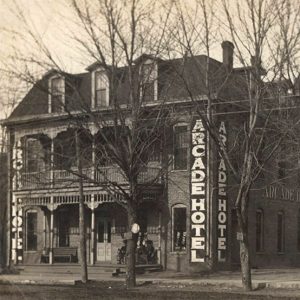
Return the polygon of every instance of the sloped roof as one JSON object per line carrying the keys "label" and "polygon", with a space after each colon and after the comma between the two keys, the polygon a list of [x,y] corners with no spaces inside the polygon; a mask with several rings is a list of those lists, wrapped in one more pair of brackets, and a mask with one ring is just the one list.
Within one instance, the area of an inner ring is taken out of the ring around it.
{"label": "sloped roof", "polygon": [[[188,85],[191,92],[198,95],[207,95],[206,84],[206,79],[207,61],[209,64],[210,92],[220,92],[224,87],[224,81],[229,79],[226,69],[222,63],[204,55],[179,58],[167,60],[157,59],[158,71],[158,98],[167,97],[172,100],[187,98],[189,94],[185,85]],[[48,79],[54,73],[50,71],[42,79],[35,84],[11,114],[8,120],[14,120],[26,116],[36,116],[48,113]],[[85,106],[91,107],[91,72],[78,74],[63,74],[69,87],[66,86],[66,97],[69,97],[70,110],[81,110]],[[120,67],[117,76],[118,81],[117,90],[117,97],[120,103],[126,103],[129,94],[128,85],[128,76],[126,67]],[[90,66],[88,69],[94,69],[97,63]],[[231,77],[235,75],[231,74]]]}

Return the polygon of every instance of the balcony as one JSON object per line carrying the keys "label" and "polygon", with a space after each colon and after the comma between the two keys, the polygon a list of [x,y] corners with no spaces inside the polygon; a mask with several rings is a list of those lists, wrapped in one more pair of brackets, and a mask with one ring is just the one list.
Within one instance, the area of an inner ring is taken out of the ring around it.
{"label": "balcony", "polygon": [[[17,181],[17,190],[45,189],[54,188],[63,188],[74,187],[78,185],[79,178],[78,175],[78,170],[73,169],[71,170],[50,170],[46,171],[26,173],[26,172],[21,173],[19,178]],[[86,186],[95,186],[103,184],[115,183],[123,185],[129,184],[119,167],[111,166],[109,167],[103,167],[99,170],[95,170],[92,168],[83,168],[84,184]],[[161,168],[157,167],[148,167],[139,174],[138,179],[138,184],[161,184]]]}

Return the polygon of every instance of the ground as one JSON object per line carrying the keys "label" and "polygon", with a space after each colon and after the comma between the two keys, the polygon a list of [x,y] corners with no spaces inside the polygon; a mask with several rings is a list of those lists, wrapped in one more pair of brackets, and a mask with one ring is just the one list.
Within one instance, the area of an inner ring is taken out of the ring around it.
{"label": "ground", "polygon": [[300,299],[300,291],[296,290],[277,290],[264,289],[255,291],[248,293],[244,293],[239,290],[230,290],[218,289],[207,287],[203,288],[196,285],[172,285],[154,284],[150,282],[146,282],[131,290],[127,290],[122,282],[91,282],[86,285],[78,284],[74,286],[44,285],[40,285],[0,284],[0,300],[16,300],[24,299],[28,300],[35,299],[45,300],[52,299],[58,300],[67,299],[140,299],[146,300],[151,299],[199,299],[203,300],[208,299],[295,299]]}

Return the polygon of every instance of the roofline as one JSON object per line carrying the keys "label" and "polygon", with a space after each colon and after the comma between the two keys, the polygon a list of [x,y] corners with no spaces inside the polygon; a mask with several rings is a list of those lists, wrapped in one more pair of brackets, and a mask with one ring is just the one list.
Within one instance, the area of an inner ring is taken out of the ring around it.
{"label": "roofline", "polygon": [[[48,114],[33,115],[4,119],[0,120],[0,124],[3,126],[10,126],[24,124],[34,122],[49,120],[54,121],[67,119],[71,116],[67,113],[58,113],[54,114],[46,113]],[[172,98],[172,100],[163,102],[164,101],[158,101],[151,103],[145,103],[145,107],[153,107],[163,105],[175,105],[188,103],[192,103],[193,100],[186,98],[178,99],[180,98]],[[113,111],[112,107],[108,107],[101,109],[93,110],[92,113],[105,112],[111,112]],[[82,111],[74,111],[70,114],[73,116],[83,116],[89,114]],[[197,101],[203,101],[208,99],[207,95],[203,94],[204,95],[197,95]],[[121,108],[124,109],[129,108],[125,105],[121,105]],[[214,99],[216,99],[216,95],[214,95]]]}

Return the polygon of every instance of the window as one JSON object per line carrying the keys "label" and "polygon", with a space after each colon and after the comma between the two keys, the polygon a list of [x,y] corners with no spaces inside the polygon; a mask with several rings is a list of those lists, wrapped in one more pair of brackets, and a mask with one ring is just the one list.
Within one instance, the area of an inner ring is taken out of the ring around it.
{"label": "window", "polygon": [[277,217],[277,252],[281,253],[284,252],[284,242],[285,238],[284,233],[284,216],[283,212],[278,212]]}
{"label": "window", "polygon": [[96,72],[95,75],[95,106],[96,108],[108,106],[108,79],[105,73],[103,72]]}
{"label": "window", "polygon": [[69,215],[70,215],[68,211],[60,211],[58,215],[59,217],[59,230],[58,234],[59,240],[59,247],[69,247],[70,245],[70,222]]}
{"label": "window", "polygon": [[42,168],[43,170],[44,158],[44,150],[40,141],[36,139],[34,139],[30,138],[26,140],[26,172],[31,173],[40,172]]}
{"label": "window", "polygon": [[258,252],[262,252],[264,249],[264,224],[263,211],[259,209],[259,210],[256,211],[256,251]]}
{"label": "window", "polygon": [[58,77],[51,79],[51,112],[53,113],[57,112],[61,112],[63,111],[64,103],[64,82],[63,78],[59,77]]}
{"label": "window", "polygon": [[172,213],[173,223],[173,232],[172,239],[173,243],[172,248],[173,251],[185,251],[186,247],[186,222],[187,218],[186,211],[186,207],[183,205],[175,205],[177,206],[173,207]]}
{"label": "window", "polygon": [[174,169],[177,170],[187,170],[188,156],[188,137],[187,126],[178,126],[174,127]]}
{"label": "window", "polygon": [[37,249],[37,212],[35,211],[28,211],[26,214],[26,245],[27,251],[36,251]]}
{"label": "window", "polygon": [[148,64],[146,63],[142,65],[141,70],[142,77],[141,92],[141,97],[144,103],[145,102],[152,102],[157,99],[155,99],[155,65],[152,63]]}

